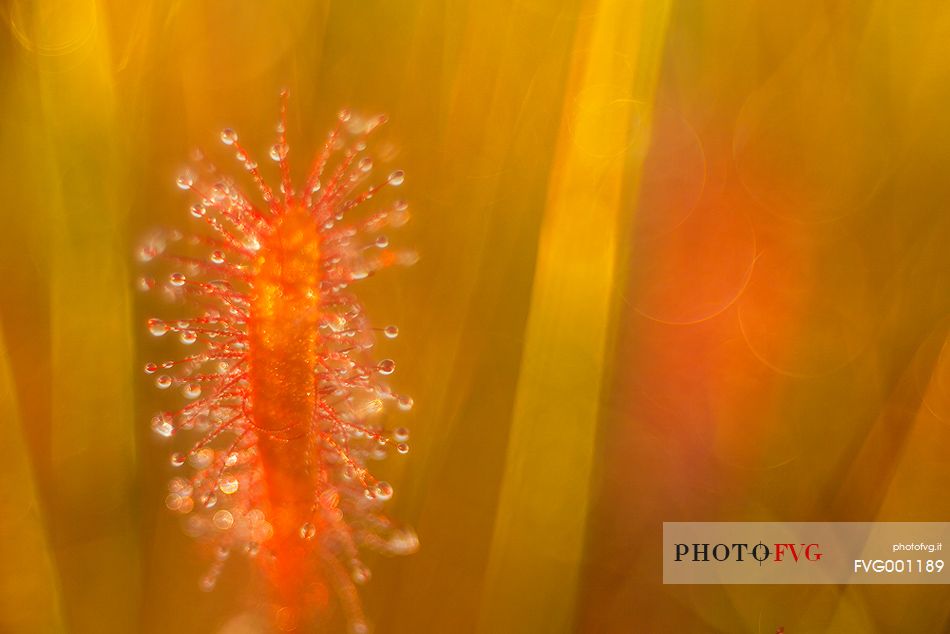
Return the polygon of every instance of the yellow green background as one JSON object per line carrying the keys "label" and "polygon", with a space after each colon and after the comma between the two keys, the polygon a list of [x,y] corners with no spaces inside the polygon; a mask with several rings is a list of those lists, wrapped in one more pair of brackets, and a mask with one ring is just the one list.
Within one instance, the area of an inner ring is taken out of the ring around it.
{"label": "yellow green background", "polygon": [[392,383],[414,396],[412,452],[384,467],[397,488],[391,513],[416,527],[423,546],[413,557],[377,560],[364,603],[377,632],[597,632],[852,633],[945,632],[950,625],[950,596],[944,587],[693,587],[660,585],[660,523],[673,520],[947,521],[950,472],[950,352],[945,347],[950,300],[950,5],[902,0],[767,2],[696,0],[353,1],[333,2],[3,0],[0,45],[0,308],[3,324],[0,368],[0,632],[260,632],[244,606],[256,587],[245,564],[230,562],[214,594],[197,590],[205,564],[162,506],[168,451],[147,429],[158,402],[140,367],[163,353],[143,330],[153,304],[135,291],[134,246],[152,226],[188,228],[187,199],[173,184],[195,145],[228,170],[237,166],[214,140],[229,125],[261,156],[273,136],[279,88],[291,89],[291,157],[305,163],[341,106],[386,112],[414,217],[393,242],[417,247],[423,258],[413,269],[386,271],[361,289],[378,323],[399,323],[402,335],[386,348],[400,365]]}

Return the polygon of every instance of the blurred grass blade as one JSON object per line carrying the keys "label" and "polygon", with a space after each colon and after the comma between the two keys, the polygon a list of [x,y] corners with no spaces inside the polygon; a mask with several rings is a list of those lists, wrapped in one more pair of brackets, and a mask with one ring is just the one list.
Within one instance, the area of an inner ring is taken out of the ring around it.
{"label": "blurred grass blade", "polygon": [[[575,596],[585,537],[588,500],[607,342],[612,321],[619,231],[625,221],[620,207],[629,174],[638,174],[648,133],[650,108],[669,3],[599,2],[589,26],[579,32],[542,227],[522,363],[482,605],[479,632],[566,632],[572,628]],[[636,162],[632,169],[624,166],[627,160]]]}
{"label": "blurred grass blade", "polygon": [[0,335],[0,431],[4,440],[0,454],[0,632],[63,632],[57,579],[50,551],[27,448],[23,435],[14,386],[5,344]]}

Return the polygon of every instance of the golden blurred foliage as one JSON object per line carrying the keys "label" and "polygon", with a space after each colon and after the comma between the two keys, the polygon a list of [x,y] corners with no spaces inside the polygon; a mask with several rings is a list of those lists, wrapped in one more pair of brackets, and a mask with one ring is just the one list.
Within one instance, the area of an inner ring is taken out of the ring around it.
{"label": "golden blurred foliage", "polygon": [[174,186],[175,175],[196,146],[224,170],[239,171],[216,139],[221,127],[232,126],[260,156],[272,140],[280,87],[289,87],[291,157],[302,170],[341,106],[389,114],[384,140],[405,172],[414,220],[393,239],[423,255],[413,269],[384,273],[361,288],[371,317],[401,327],[390,349],[400,368],[393,383],[414,397],[412,453],[383,467],[396,488],[391,514],[415,526],[423,546],[414,557],[376,560],[364,601],[375,632],[649,632],[944,632],[950,625],[950,604],[939,586],[766,587],[661,585],[659,547],[663,520],[945,521],[950,483],[950,354],[946,349],[950,308],[950,118],[944,106],[950,85],[950,6],[889,0],[721,3],[710,0],[517,0],[513,2],[404,2],[3,0],[0,66],[0,176],[4,229],[0,234],[0,423],[5,431],[0,474],[0,630],[14,632],[266,632],[247,605],[257,588],[247,565],[230,561],[215,593],[200,593],[197,582],[206,564],[161,505],[169,472],[165,448],[147,429],[157,402],[139,369],[157,353],[143,326],[156,304],[136,293],[135,246],[152,226],[187,228],[187,200]]}

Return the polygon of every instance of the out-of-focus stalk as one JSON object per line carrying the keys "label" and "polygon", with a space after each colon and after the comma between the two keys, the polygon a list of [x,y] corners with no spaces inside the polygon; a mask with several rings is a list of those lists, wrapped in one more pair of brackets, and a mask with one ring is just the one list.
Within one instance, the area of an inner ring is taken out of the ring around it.
{"label": "out-of-focus stalk", "polygon": [[65,619],[71,632],[125,632],[137,630],[138,582],[137,548],[130,506],[135,447],[131,397],[129,287],[126,263],[130,258],[123,235],[130,194],[124,167],[125,163],[106,20],[99,2],[80,0],[65,3],[42,1],[17,6],[21,41],[35,67],[38,107],[45,131],[41,169],[46,173],[49,222],[45,229],[50,247],[50,287],[51,409],[48,486],[49,532],[63,590]]}
{"label": "out-of-focus stalk", "polygon": [[479,632],[565,632],[571,629],[585,534],[589,492],[607,342],[614,309],[617,254],[624,218],[619,207],[630,170],[625,161],[641,161],[649,138],[649,114],[668,12],[668,2],[593,2],[590,26],[579,31],[541,231],[534,283],[504,475],[485,586]]}
{"label": "out-of-focus stalk", "polygon": [[58,632],[63,631],[57,578],[47,542],[43,515],[36,491],[32,466],[23,436],[18,405],[4,341],[0,337],[0,434],[4,440],[0,452],[0,630],[11,632]]}

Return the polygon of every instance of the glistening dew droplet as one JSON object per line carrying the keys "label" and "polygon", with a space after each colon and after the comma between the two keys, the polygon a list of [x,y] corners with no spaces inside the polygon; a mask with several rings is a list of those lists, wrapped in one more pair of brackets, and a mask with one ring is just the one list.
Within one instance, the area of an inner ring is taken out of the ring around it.
{"label": "glistening dew droplet", "polygon": [[201,395],[202,390],[200,384],[196,383],[189,383],[184,387],[182,391],[184,396],[189,399],[194,399]]}
{"label": "glistening dew droplet", "polygon": [[313,539],[316,533],[316,529],[314,525],[310,522],[305,522],[300,528],[300,537],[305,540],[309,540]]}
{"label": "glistening dew droplet", "polygon": [[235,493],[239,488],[239,481],[234,475],[227,475],[220,480],[218,484],[219,489],[224,493],[229,495]]}
{"label": "glistening dew droplet", "polygon": [[176,183],[180,189],[186,190],[191,188],[195,182],[195,175],[193,171],[187,168],[186,170],[182,171],[178,177]]}
{"label": "glistening dew droplet", "polygon": [[179,340],[184,344],[189,345],[194,343],[197,339],[197,333],[193,331],[189,330],[183,330],[179,336]]}
{"label": "glistening dew droplet", "polygon": [[273,145],[270,150],[269,153],[270,158],[275,161],[279,161],[287,157],[288,149],[286,145],[278,143]]}
{"label": "glistening dew droplet", "polygon": [[150,319],[147,324],[150,333],[155,336],[162,336],[168,332],[169,328],[165,322],[161,320],[157,319]]}
{"label": "glistening dew droplet", "polygon": [[189,455],[189,462],[195,469],[203,469],[209,466],[214,456],[214,452],[209,448],[203,448]]}
{"label": "glistening dew droplet", "polygon": [[354,561],[351,576],[354,582],[359,585],[363,585],[369,581],[371,577],[371,572],[362,562]]}
{"label": "glistening dew droplet", "polygon": [[152,424],[152,428],[154,432],[163,437],[170,437],[174,432],[174,428],[171,422],[160,417],[155,417]]}
{"label": "glistening dew droplet", "polygon": [[222,130],[220,136],[221,142],[226,145],[233,145],[238,139],[238,135],[232,128],[226,128]]}
{"label": "glistening dew droplet", "polygon": [[393,487],[388,482],[384,481],[378,481],[375,487],[375,495],[377,499],[383,500],[387,500],[391,498],[393,494]]}
{"label": "glistening dew droplet", "polygon": [[214,513],[213,520],[215,527],[221,530],[227,530],[231,528],[234,522],[232,513],[226,510],[220,510]]}

